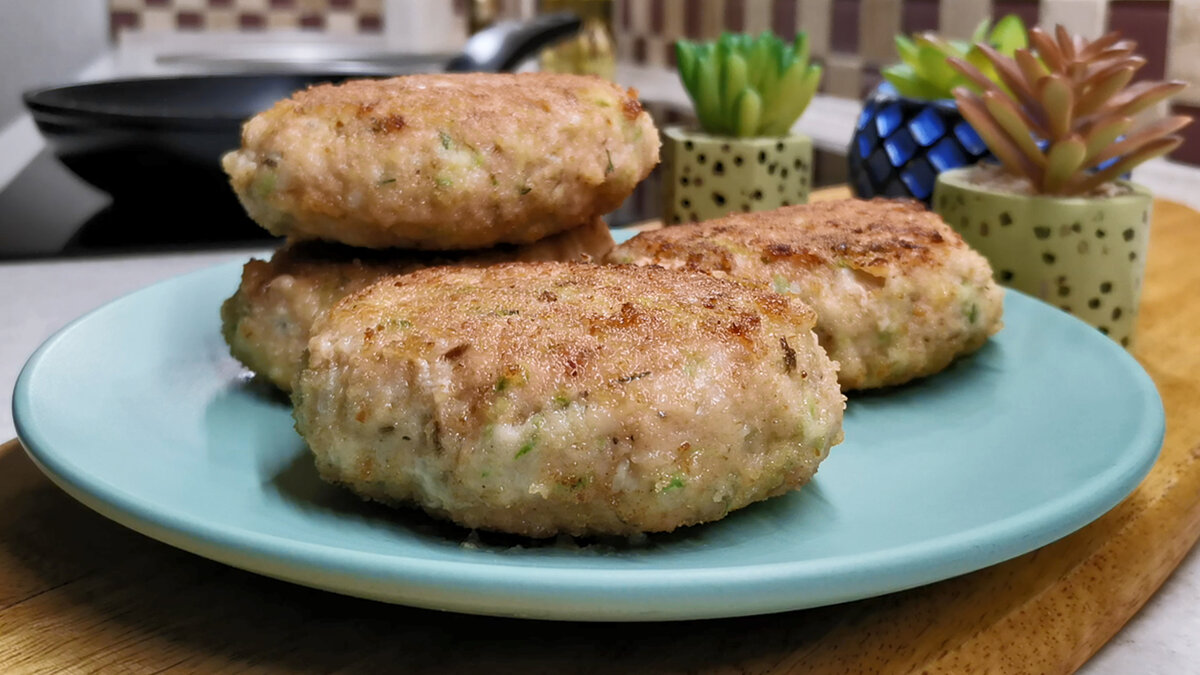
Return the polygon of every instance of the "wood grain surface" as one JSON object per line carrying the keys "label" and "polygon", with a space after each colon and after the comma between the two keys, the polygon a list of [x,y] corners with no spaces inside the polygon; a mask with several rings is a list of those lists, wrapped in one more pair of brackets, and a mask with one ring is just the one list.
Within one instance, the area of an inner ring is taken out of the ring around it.
{"label": "wood grain surface", "polygon": [[447,614],[353,599],[264,578],[190,555],[127,530],[78,505],[41,475],[14,441],[0,448],[0,672],[252,672],[647,673],[767,673],[964,672],[1071,673],[1112,636],[1160,585],[1200,534],[1200,360],[1194,337],[1200,329],[1200,270],[1192,252],[1200,250],[1200,215],[1177,204],[1156,204],[1136,355],[1158,384],[1167,412],[1167,434],[1162,456],[1144,483],[1118,507],[1078,533],[1024,556],[969,575],[898,594],[826,608],[739,619],[651,624],[591,624],[524,621]]}

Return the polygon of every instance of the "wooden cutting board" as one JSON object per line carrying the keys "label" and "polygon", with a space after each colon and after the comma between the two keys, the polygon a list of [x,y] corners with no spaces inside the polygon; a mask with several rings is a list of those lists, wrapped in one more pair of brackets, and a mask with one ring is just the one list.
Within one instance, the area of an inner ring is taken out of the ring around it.
{"label": "wooden cutting board", "polygon": [[740,619],[650,624],[588,624],[521,621],[438,613],[343,597],[253,575],[182,552],[115,525],[74,502],[38,473],[14,440],[0,448],[0,672],[79,670],[123,672],[333,672],[594,673],[693,672],[733,673],[994,672],[1064,673],[1073,671],[1111,637],[1155,591],[1200,535],[1200,351],[1193,337],[1200,332],[1200,274],[1200,215],[1180,205],[1157,203],[1136,355],[1157,383],[1166,407],[1167,433],[1161,457],[1144,483],[1122,504],[1083,530],[1027,555],[963,577],[893,595],[826,608]]}

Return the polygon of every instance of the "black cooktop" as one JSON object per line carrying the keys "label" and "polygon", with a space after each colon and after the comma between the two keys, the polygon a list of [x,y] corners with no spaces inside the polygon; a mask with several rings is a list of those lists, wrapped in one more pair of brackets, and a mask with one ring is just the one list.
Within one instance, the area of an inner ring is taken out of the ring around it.
{"label": "black cooktop", "polygon": [[[189,199],[185,191],[165,196],[149,193],[118,203],[73,175],[47,149],[43,151],[0,192],[0,260],[12,260],[233,248],[268,248],[275,239],[247,218],[234,198],[214,203],[211,197]],[[660,212],[658,171],[653,172],[618,209],[604,218],[615,227],[657,217]]]}
{"label": "black cooktop", "polygon": [[162,198],[154,194],[142,194],[136,203],[114,203],[111,198],[80,180],[61,165],[49,150],[44,150],[0,192],[0,259],[7,260],[126,253],[213,249],[242,246],[259,248],[269,245],[273,237],[256,225],[233,203],[210,204],[201,199],[188,200],[185,195]]}

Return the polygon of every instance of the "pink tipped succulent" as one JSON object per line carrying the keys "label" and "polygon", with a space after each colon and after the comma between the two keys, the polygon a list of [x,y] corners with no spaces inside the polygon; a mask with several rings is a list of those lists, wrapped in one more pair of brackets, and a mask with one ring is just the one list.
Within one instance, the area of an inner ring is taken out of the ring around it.
{"label": "pink tipped succulent", "polygon": [[1186,83],[1175,81],[1145,81],[1129,84],[1137,70],[1146,64],[1145,59],[1133,53],[1137,43],[1122,39],[1120,32],[1109,33],[1091,42],[1057,25],[1054,36],[1036,27],[1029,32],[1030,48],[1017,49],[1011,58],[982,43],[978,46],[1001,80],[995,83],[969,62],[958,58],[949,59],[950,64],[969,79],[975,90],[960,86],[953,91],[961,113],[976,130],[1009,173],[1027,178],[1039,193],[1057,195],[1084,195],[1148,160],[1170,152],[1183,141],[1177,132],[1192,121],[1188,116],[1171,116],[1134,127],[1134,116],[1184,88]]}

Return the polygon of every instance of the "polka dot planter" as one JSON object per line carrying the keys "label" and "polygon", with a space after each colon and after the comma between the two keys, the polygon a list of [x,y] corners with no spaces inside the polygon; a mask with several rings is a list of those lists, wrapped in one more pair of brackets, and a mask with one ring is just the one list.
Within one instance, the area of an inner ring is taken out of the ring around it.
{"label": "polka dot planter", "polygon": [[973,247],[989,259],[998,282],[1034,296],[1074,314],[1127,347],[1131,345],[1142,283],[1153,195],[1143,187],[1125,182],[1133,191],[1123,195],[1098,198],[1031,196],[986,189],[970,182],[971,169],[957,169],[940,174],[933,195],[933,208]]}
{"label": "polka dot planter", "polygon": [[675,224],[712,219],[734,212],[770,210],[782,206],[807,202],[812,182],[812,143],[809,137],[797,134],[775,138],[739,138],[715,136],[671,126],[664,131],[663,164],[664,223]]}

